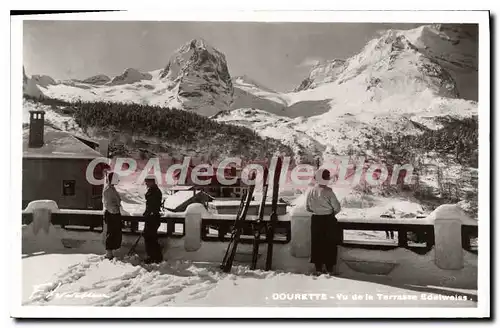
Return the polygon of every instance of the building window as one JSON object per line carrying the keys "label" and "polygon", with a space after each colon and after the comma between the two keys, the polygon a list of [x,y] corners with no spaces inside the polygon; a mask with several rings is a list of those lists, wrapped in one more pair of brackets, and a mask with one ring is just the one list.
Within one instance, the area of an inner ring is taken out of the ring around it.
{"label": "building window", "polygon": [[63,180],[63,195],[66,196],[74,196],[75,194],[75,180]]}
{"label": "building window", "polygon": [[102,195],[103,189],[103,185],[92,185],[92,195],[94,196],[98,196]]}

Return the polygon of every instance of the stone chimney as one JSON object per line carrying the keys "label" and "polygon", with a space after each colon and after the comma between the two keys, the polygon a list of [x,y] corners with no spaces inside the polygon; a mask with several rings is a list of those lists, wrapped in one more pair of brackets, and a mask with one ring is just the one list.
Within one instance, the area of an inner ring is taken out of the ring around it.
{"label": "stone chimney", "polygon": [[44,146],[44,119],[45,111],[33,110],[30,113],[29,137],[29,148],[36,148]]}
{"label": "stone chimney", "polygon": [[109,155],[109,140],[105,139],[101,139],[100,141],[99,139],[99,152],[100,152],[102,156],[107,158]]}

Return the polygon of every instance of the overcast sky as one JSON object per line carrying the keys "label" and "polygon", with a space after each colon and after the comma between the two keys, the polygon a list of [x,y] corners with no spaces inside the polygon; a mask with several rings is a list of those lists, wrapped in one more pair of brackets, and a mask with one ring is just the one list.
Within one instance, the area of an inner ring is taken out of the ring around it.
{"label": "overcast sky", "polygon": [[144,71],[149,71],[165,67],[172,53],[191,39],[200,37],[225,54],[231,76],[241,75],[245,74],[264,85],[278,91],[287,91],[293,89],[307,76],[312,64],[319,60],[339,58],[345,59],[359,52],[368,41],[377,36],[380,31],[392,28],[399,29],[410,29],[422,24],[370,24],[348,23],[256,23],[234,22],[166,22],[70,21],[24,21],[24,63],[27,75],[46,74],[56,79],[85,78],[101,73],[111,77],[122,73],[124,69],[131,67]]}

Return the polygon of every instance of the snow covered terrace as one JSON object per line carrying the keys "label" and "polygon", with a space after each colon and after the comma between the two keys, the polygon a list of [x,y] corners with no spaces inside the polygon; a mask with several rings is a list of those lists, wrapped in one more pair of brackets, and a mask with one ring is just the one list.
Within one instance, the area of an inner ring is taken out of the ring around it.
{"label": "snow covered terrace", "polygon": [[[213,305],[251,305],[280,306],[286,303],[298,306],[318,304],[314,302],[297,303],[293,300],[283,300],[273,303],[270,295],[262,304],[256,301],[257,296],[246,289],[244,295],[229,304],[224,303],[213,295],[222,292],[212,291],[210,298],[207,293],[212,287],[203,289],[203,284],[220,285],[227,279],[234,282],[240,278],[249,283],[248,278],[260,280],[264,278],[278,279],[271,289],[283,290],[283,284],[278,283],[279,279],[287,279],[296,281],[290,287],[296,292],[305,288],[293,277],[311,274],[312,266],[309,262],[310,242],[310,215],[302,207],[294,207],[288,214],[279,216],[273,256],[273,272],[263,271],[266,258],[266,245],[261,243],[256,271],[248,270],[252,248],[251,222],[257,218],[253,215],[249,216],[242,242],[238,249],[233,270],[230,274],[223,274],[218,268],[227,247],[230,228],[235,215],[210,213],[200,204],[190,204],[185,212],[177,213],[168,212],[161,218],[164,225],[160,230],[160,241],[163,247],[165,262],[156,267],[141,265],[137,257],[130,257],[126,254],[138,237],[138,233],[124,230],[120,260],[113,260],[111,264],[100,263],[96,255],[103,253],[101,226],[102,222],[102,212],[58,209],[56,203],[49,201],[37,201],[30,204],[23,212],[23,263],[30,263],[43,254],[73,255],[84,256],[86,268],[100,265],[114,267],[110,272],[123,278],[117,271],[117,266],[126,271],[145,270],[144,274],[150,275],[157,269],[159,275],[199,276],[202,282],[200,291],[195,293],[204,301],[191,299],[195,304]],[[471,237],[477,237],[477,221],[469,218],[455,205],[442,205],[427,217],[418,219],[339,219],[344,238],[339,250],[339,277],[307,278],[318,280],[325,279],[332,285],[337,278],[345,281],[340,285],[328,287],[345,289],[346,284],[352,286],[348,293],[360,292],[365,284],[373,283],[381,294],[419,295],[419,302],[391,300],[393,306],[476,306],[477,294],[477,248],[470,243]],[[128,305],[144,304],[165,305],[180,304],[179,295],[160,298],[155,292],[153,300],[145,301],[124,301],[119,299],[96,301],[91,304]],[[379,240],[356,238],[368,231],[377,231],[384,235],[386,231],[395,231],[395,239]],[[139,231],[143,223],[143,217],[133,213],[124,213],[123,220],[127,222],[139,222]],[[29,304],[66,304],[60,299],[48,302],[44,299],[24,299]],[[337,306],[359,306],[359,303],[339,300],[334,297],[330,301]],[[430,300],[422,300],[422,293],[432,295],[455,295],[445,301],[429,295]],[[137,254],[144,254],[144,246],[138,243]],[[327,287],[320,284],[320,289],[324,291]],[[71,281],[74,289],[79,284]],[[377,306],[365,300],[368,306]],[[81,270],[74,266],[71,270]],[[27,290],[25,296],[31,296]]]}

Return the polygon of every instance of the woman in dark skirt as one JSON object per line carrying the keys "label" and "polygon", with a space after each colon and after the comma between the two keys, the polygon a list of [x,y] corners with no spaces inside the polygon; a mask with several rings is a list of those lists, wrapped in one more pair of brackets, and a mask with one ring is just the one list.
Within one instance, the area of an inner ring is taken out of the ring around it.
{"label": "woman in dark skirt", "polygon": [[316,172],[316,180],[319,182],[312,188],[307,193],[306,207],[308,211],[313,213],[311,220],[311,263],[315,264],[316,273],[321,275],[324,266],[330,274],[337,274],[336,268],[337,258],[337,246],[340,242],[340,232],[335,215],[340,212],[340,205],[334,193],[331,188],[327,186],[330,179],[330,171],[323,169]]}
{"label": "woman in dark skirt", "polygon": [[324,265],[329,273],[334,273],[334,267],[337,261],[337,245],[339,244],[337,220],[334,215],[316,215],[314,214],[311,219],[311,263],[315,263],[316,272],[322,272]]}
{"label": "woman in dark skirt", "polygon": [[105,230],[105,246],[107,253],[107,257],[113,257],[112,251],[120,248],[122,241],[122,226],[121,217],[120,213],[116,214],[108,212],[104,212]]}
{"label": "woman in dark skirt", "polygon": [[118,249],[121,247],[122,239],[122,223],[120,211],[120,206],[121,200],[119,195],[114,186],[118,183],[118,176],[113,172],[108,174],[107,179],[107,184],[103,190],[103,199],[105,231],[105,240],[106,256],[109,260],[113,258],[113,251]]}

